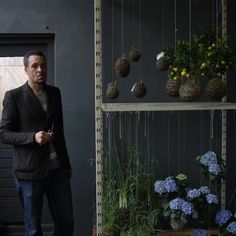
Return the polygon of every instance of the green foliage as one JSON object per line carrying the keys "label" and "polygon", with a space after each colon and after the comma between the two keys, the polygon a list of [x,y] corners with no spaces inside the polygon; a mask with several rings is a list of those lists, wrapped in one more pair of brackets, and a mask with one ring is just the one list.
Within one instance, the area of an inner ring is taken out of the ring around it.
{"label": "green foliage", "polygon": [[[104,151],[103,162],[103,180],[102,208],[103,222],[102,227],[104,232],[128,231],[130,235],[146,235],[145,232],[149,235],[155,233],[158,221],[159,207],[158,203],[155,198],[155,194],[153,190],[153,183],[156,177],[157,177],[156,172],[157,169],[155,163],[146,161],[141,162],[140,157],[136,150],[134,148],[130,148],[127,152],[127,157],[123,160],[119,157],[117,149],[114,147],[110,153]],[[142,233],[138,233],[139,230]]]}
{"label": "green foliage", "polygon": [[165,58],[169,60],[170,65],[169,70],[169,77],[174,80],[184,80],[192,79],[197,80],[202,77],[203,78],[208,77],[206,78],[220,77],[225,74],[228,70],[234,66],[235,62],[235,56],[233,52],[228,43],[229,35],[223,36],[218,36],[211,31],[207,29],[193,35],[191,42],[183,40],[177,40],[174,46],[169,47],[164,50]]}

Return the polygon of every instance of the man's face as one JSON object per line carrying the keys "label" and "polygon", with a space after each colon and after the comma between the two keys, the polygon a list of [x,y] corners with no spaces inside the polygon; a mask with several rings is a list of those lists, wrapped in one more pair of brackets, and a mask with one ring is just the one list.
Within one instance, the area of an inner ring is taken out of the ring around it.
{"label": "man's face", "polygon": [[46,80],[47,74],[47,66],[45,58],[41,56],[35,55],[31,55],[28,59],[28,66],[25,67],[25,71],[27,74],[32,83],[39,84],[44,84]]}

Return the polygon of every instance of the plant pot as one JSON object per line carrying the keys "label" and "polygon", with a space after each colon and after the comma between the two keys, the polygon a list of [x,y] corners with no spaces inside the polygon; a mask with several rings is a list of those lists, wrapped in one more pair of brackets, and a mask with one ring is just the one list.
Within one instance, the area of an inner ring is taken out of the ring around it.
{"label": "plant pot", "polygon": [[199,99],[201,95],[201,90],[199,84],[194,80],[188,80],[182,85],[181,86],[179,91],[180,95],[181,98],[186,102],[190,102],[195,101]]}
{"label": "plant pot", "polygon": [[179,80],[168,79],[166,83],[166,92],[167,92],[169,96],[174,97],[178,97],[179,95],[179,90],[181,85],[181,81]]}
{"label": "plant pot", "polygon": [[184,227],[184,225],[183,221],[179,218],[171,218],[170,220],[170,224],[171,228],[175,231],[182,231]]}
{"label": "plant pot", "polygon": [[206,90],[206,91],[208,99],[214,101],[218,101],[222,99],[226,94],[226,82],[219,78],[215,78],[210,80],[209,81],[207,85]]}

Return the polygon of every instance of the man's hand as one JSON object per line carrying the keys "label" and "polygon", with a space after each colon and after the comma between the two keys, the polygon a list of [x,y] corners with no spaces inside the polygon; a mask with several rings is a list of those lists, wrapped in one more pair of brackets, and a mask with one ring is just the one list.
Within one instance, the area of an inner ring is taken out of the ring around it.
{"label": "man's hand", "polygon": [[40,131],[35,134],[35,139],[36,143],[38,143],[40,145],[46,144],[47,143],[53,139],[53,133],[51,132]]}

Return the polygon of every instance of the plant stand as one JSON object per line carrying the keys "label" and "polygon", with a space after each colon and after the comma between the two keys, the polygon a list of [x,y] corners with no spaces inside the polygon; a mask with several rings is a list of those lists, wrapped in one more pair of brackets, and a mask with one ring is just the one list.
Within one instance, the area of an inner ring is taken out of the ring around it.
{"label": "plant stand", "polygon": [[[184,229],[186,230],[178,231],[169,230],[162,232],[161,232],[157,235],[164,236],[191,236],[192,234],[192,230],[194,229]],[[211,228],[213,229],[208,229],[208,232],[209,236],[218,236],[218,230],[215,228]]]}

